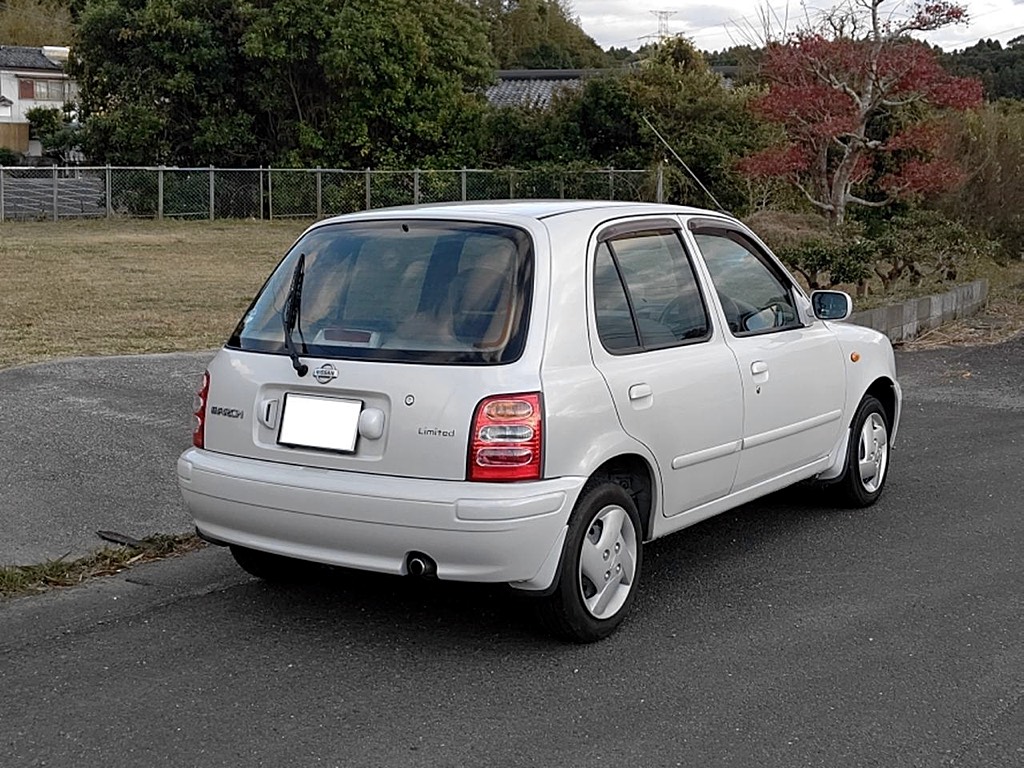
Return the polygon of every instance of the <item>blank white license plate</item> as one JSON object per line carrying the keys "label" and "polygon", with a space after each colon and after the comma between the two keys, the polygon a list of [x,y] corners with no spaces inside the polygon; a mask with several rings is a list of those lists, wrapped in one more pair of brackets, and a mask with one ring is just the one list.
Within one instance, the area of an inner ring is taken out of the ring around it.
{"label": "blank white license plate", "polygon": [[363,405],[361,401],[314,396],[306,396],[289,393],[285,395],[281,426],[278,442],[285,445],[343,452],[354,452],[357,437],[359,416]]}

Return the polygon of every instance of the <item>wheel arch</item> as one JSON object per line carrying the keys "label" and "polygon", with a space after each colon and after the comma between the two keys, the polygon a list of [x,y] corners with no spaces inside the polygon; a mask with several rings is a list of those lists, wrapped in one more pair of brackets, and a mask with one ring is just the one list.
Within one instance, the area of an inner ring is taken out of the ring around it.
{"label": "wheel arch", "polygon": [[642,525],[642,538],[645,542],[650,540],[658,491],[655,472],[649,461],[638,453],[625,453],[605,460],[590,476],[591,480],[605,480],[621,486],[627,491],[636,505]]}
{"label": "wheel arch", "polygon": [[885,412],[891,439],[894,434],[898,418],[899,402],[895,382],[887,376],[880,376],[871,383],[860,400],[869,395],[875,397],[881,404]]}

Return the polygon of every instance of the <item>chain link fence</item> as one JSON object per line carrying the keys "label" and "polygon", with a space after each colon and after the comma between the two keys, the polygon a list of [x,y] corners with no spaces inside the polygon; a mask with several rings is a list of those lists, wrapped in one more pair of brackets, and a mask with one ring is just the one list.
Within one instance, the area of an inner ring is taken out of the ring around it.
{"label": "chain link fence", "polygon": [[463,170],[354,171],[331,169],[246,169],[138,167],[65,167],[37,168],[0,166],[0,220],[49,220],[114,217],[208,219],[231,218],[239,219],[316,218],[361,210],[409,204],[497,199],[610,199],[628,201],[663,201],[663,169],[641,170],[600,169]]}

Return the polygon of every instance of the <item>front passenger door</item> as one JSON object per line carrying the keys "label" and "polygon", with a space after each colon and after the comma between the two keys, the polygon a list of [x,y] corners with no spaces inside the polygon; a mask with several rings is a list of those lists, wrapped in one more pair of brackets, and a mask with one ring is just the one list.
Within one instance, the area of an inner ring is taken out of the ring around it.
{"label": "front passenger door", "polygon": [[692,235],[710,274],[727,331],[727,343],[735,355],[742,379],[744,412],[743,445],[734,490],[739,491],[769,479],[802,469],[829,455],[841,433],[846,376],[841,348],[833,333],[819,320],[806,325],[798,310],[795,294],[797,289],[787,274],[746,233],[725,224],[704,225],[691,223]]}

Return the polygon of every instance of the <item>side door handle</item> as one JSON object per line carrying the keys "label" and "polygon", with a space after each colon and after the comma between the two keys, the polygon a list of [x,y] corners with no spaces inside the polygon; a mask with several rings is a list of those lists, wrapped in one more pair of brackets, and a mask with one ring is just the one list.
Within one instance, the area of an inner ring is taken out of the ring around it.
{"label": "side door handle", "polygon": [[767,362],[761,361],[755,361],[751,363],[751,373],[755,376],[767,373],[769,368]]}
{"label": "side door handle", "polygon": [[628,394],[630,401],[636,401],[651,397],[653,393],[653,391],[650,385],[645,383],[633,384],[629,389]]}

